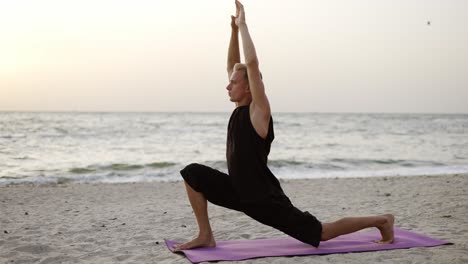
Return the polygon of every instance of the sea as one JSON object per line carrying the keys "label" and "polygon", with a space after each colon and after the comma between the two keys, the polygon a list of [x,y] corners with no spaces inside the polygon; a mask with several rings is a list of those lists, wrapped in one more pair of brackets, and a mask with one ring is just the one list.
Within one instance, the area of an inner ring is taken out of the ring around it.
{"label": "sea", "polygon": [[[96,112],[0,112],[0,185],[24,184],[77,183],[114,183],[182,180],[179,171],[190,163],[200,163],[227,173],[225,153],[227,126],[231,112],[211,113],[169,113],[155,112],[148,113]],[[275,136],[269,157],[268,166],[279,179],[347,177],[406,176],[468,173],[468,114],[400,114],[378,113],[273,113]]]}

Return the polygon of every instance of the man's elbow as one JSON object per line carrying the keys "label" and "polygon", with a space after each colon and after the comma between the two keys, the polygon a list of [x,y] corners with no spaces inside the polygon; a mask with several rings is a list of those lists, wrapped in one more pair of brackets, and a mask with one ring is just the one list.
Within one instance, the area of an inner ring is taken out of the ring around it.
{"label": "man's elbow", "polygon": [[226,68],[228,72],[234,71],[233,70],[236,63],[228,63],[227,66],[227,68]]}
{"label": "man's elbow", "polygon": [[248,68],[254,67],[258,67],[259,66],[259,62],[258,59],[255,58],[255,59],[250,60],[245,63]]}

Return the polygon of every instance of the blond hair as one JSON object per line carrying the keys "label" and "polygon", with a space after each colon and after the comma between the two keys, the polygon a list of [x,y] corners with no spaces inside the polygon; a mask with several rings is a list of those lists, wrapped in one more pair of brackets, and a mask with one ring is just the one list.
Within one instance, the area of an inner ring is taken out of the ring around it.
{"label": "blond hair", "polygon": [[244,71],[244,77],[247,82],[248,80],[247,65],[243,63],[236,63],[234,66],[233,70],[234,72],[239,71]]}
{"label": "blond hair", "polygon": [[[243,63],[236,63],[234,66],[233,70],[234,72],[237,71],[244,71],[244,77],[247,82],[249,80],[248,76],[247,65]],[[260,78],[263,79],[262,73],[260,71]]]}

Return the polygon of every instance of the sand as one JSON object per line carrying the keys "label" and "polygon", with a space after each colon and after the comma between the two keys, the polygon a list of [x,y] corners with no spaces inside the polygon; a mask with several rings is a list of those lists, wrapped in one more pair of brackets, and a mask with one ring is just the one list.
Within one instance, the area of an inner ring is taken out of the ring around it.
{"label": "sand", "polygon": [[[164,238],[183,241],[196,235],[197,226],[182,182],[153,182],[149,183],[110,184],[87,184],[25,185],[0,187],[0,263],[191,263],[182,256],[169,252],[164,243]],[[455,245],[387,251],[316,256],[287,257],[273,257],[242,261],[241,263],[434,263],[468,263],[468,174],[454,175],[336,179],[294,180],[281,181],[285,191],[298,208],[309,211],[323,221],[331,221],[344,216],[360,216],[390,212],[396,215],[396,226],[453,242]],[[241,213],[229,210],[210,204],[209,211],[216,240],[266,238],[286,236],[280,232],[258,223]]]}

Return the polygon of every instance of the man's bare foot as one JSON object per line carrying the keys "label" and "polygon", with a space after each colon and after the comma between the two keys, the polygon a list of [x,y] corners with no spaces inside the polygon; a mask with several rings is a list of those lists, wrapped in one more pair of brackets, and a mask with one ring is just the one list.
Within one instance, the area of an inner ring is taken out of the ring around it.
{"label": "man's bare foot", "polygon": [[191,241],[187,242],[186,243],[174,246],[173,250],[174,252],[178,252],[182,250],[197,248],[204,247],[216,247],[216,243],[214,238],[213,235],[209,235],[211,236],[199,236]]}
{"label": "man's bare foot", "polygon": [[379,229],[382,236],[382,240],[377,241],[377,243],[382,244],[388,244],[393,243],[394,239],[394,223],[395,219],[393,215],[391,214],[387,214],[382,216],[385,217],[387,221],[379,227],[377,228]]}

